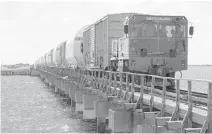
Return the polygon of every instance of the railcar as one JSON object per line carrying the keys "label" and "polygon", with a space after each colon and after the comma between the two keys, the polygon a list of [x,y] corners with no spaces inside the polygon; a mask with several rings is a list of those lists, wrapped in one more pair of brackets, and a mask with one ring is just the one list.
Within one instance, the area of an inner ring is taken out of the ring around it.
{"label": "railcar", "polygon": [[64,63],[66,67],[73,68],[78,68],[76,67],[84,68],[83,50],[83,30],[88,26],[85,26],[83,27],[77,31],[77,32],[74,37],[67,40],[66,45],[66,49],[65,47],[66,52],[65,57],[65,61]]}
{"label": "railcar", "polygon": [[85,52],[83,41],[83,32],[85,28],[86,30],[87,26],[88,25],[86,25],[82,27],[76,34],[73,41],[73,55],[77,63],[76,65],[78,65],[75,67],[81,68],[85,68],[85,64],[83,54],[84,50]]}
{"label": "railcar", "polygon": [[123,31],[124,29],[123,24],[124,18],[131,15],[137,13],[121,13],[119,14],[109,14],[92,24],[84,30],[83,35],[83,54],[85,61],[86,66],[88,69],[91,68],[97,68],[106,69],[111,66],[111,47],[112,40],[121,38],[124,34]]}

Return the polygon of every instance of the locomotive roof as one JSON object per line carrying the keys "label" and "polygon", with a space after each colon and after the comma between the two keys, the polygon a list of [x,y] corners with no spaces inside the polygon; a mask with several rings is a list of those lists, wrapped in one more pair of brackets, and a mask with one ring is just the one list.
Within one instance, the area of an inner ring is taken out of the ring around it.
{"label": "locomotive roof", "polygon": [[150,14],[133,14],[132,16],[131,14],[131,18],[133,16],[146,16],[159,17],[173,17],[171,18],[178,17],[183,17],[187,20],[188,19],[184,16],[178,15],[180,16],[174,15],[164,15],[154,14],[156,15]]}

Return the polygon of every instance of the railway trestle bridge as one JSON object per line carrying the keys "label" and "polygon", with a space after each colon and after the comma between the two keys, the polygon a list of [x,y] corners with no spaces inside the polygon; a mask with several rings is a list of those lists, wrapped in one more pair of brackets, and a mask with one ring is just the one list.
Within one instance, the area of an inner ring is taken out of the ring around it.
{"label": "railway trestle bridge", "polygon": [[[179,133],[212,133],[212,81],[206,80],[179,79],[175,78],[163,77],[151,75],[122,72],[105,71],[96,69],[92,70],[69,69],[65,68],[47,67],[49,68],[43,68],[31,69],[29,75],[39,76],[43,82],[50,86],[55,93],[63,96],[70,100],[71,106],[75,107],[75,112],[79,112],[83,113],[83,119],[88,120],[92,120],[97,119],[97,132],[103,132],[107,129],[114,133],[161,133],[165,132],[172,133],[170,132]],[[207,93],[194,92],[192,89],[192,85],[199,82],[207,83]],[[175,89],[172,90],[168,88],[168,81],[175,81]],[[187,87],[185,90],[181,90],[180,85],[182,81],[186,82]],[[147,83],[146,78],[151,79],[151,81]]]}

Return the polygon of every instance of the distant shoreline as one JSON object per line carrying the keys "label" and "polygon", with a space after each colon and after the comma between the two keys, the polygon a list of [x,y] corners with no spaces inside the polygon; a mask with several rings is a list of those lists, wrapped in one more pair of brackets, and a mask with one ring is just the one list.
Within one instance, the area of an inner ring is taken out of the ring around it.
{"label": "distant shoreline", "polygon": [[212,66],[212,65],[187,65],[190,66]]}

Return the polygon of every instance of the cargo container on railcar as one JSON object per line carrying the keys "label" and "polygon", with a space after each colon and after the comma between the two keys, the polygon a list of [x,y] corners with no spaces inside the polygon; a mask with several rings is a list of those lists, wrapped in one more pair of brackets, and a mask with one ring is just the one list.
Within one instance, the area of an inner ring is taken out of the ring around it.
{"label": "cargo container on railcar", "polygon": [[87,66],[93,65],[103,69],[108,68],[111,64],[110,59],[111,61],[111,52],[112,46],[111,48],[112,40],[121,38],[124,35],[123,30],[123,20],[128,16],[137,13],[121,13],[119,14],[109,14],[102,18],[98,21],[91,25],[90,26],[90,27],[85,30],[83,35],[85,39],[84,44],[85,44],[85,48],[88,47],[88,49],[84,54],[84,58],[85,58],[87,62],[86,61]]}

